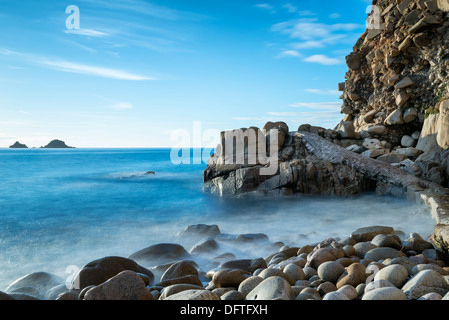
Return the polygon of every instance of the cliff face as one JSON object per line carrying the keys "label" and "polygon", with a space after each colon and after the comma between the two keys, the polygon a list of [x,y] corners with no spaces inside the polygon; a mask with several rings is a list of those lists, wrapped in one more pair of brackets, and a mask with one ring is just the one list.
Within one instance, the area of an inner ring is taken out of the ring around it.
{"label": "cliff face", "polygon": [[[424,179],[447,186],[449,181],[448,156],[443,152],[447,147],[448,136],[443,123],[448,104],[445,100],[448,94],[449,64],[449,0],[374,0],[373,9],[368,18],[370,25],[354,46],[353,51],[346,58],[348,69],[345,82],[339,84],[339,88],[342,92],[342,113],[344,117],[337,130],[345,131],[348,127],[355,132],[357,138],[374,138],[380,140],[387,152],[404,153],[415,162],[408,165],[409,172]],[[430,137],[434,136],[440,131],[438,147],[432,140],[432,146],[426,145]],[[428,153],[424,156],[420,156],[424,151]]]}

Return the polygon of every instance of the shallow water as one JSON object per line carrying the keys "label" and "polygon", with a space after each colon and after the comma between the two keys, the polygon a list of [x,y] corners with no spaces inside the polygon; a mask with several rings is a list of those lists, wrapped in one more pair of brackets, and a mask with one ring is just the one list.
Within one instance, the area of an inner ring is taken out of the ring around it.
{"label": "shallow water", "polygon": [[[418,232],[425,238],[433,232],[434,223],[429,214],[405,200],[368,194],[353,198],[290,197],[219,198],[202,192],[202,171],[206,165],[173,165],[170,160],[170,149],[129,149],[5,150],[0,151],[0,290],[4,290],[9,283],[26,274],[37,271],[48,271],[67,278],[68,266],[81,266],[93,260],[110,255],[125,256],[153,244],[164,242],[178,242],[176,235],[188,225],[197,224],[217,224],[222,233],[236,234],[249,233],[265,233],[272,242],[282,241],[288,245],[300,246],[317,242],[329,237],[346,237],[357,228],[372,225],[388,225],[407,233]],[[242,257],[262,255],[266,252],[241,250],[234,253]],[[183,243],[189,251],[191,243]],[[155,170],[155,175],[144,173]]]}

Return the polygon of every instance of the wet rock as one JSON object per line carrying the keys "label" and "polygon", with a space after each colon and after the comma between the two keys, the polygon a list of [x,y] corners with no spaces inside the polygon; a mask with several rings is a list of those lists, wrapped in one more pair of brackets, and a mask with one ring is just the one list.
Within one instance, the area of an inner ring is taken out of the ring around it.
{"label": "wet rock", "polygon": [[191,300],[220,300],[220,297],[216,294],[208,290],[200,290],[192,289],[190,290],[185,290],[175,294],[169,296],[164,300],[180,300],[184,301]]}
{"label": "wet rock", "polygon": [[171,295],[184,291],[189,290],[204,290],[204,288],[200,286],[196,285],[188,284],[175,284],[164,288],[162,291],[160,297],[159,295],[159,300],[163,300],[170,296]]}
{"label": "wet rock", "polygon": [[272,276],[264,280],[258,285],[250,292],[248,294],[246,298],[248,300],[269,300],[273,299],[288,300],[294,300],[295,298],[291,286],[284,278],[276,276]]}
{"label": "wet rock", "polygon": [[130,255],[129,259],[136,261],[137,263],[149,265],[154,265],[181,260],[186,260],[192,257],[190,255],[184,248],[184,247],[178,244],[168,243],[160,243],[148,247],[138,251]]}
{"label": "wet rock", "polygon": [[351,233],[350,237],[354,239],[355,241],[360,242],[367,241],[371,241],[376,235],[381,234],[391,234],[395,231],[392,227],[384,226],[372,226],[370,227],[366,227],[360,228],[355,231]]}
{"label": "wet rock", "polygon": [[238,288],[241,282],[242,282],[251,276],[251,275],[248,271],[240,269],[223,269],[216,272],[213,277],[212,281],[217,288],[227,287],[231,287]]}
{"label": "wet rock", "polygon": [[83,298],[86,300],[155,300],[147,289],[145,284],[141,277],[134,272],[129,270],[121,272],[107,281],[87,291]]}
{"label": "wet rock", "polygon": [[106,257],[90,262],[81,268],[81,269],[72,281],[72,288],[77,289],[82,289],[90,285],[98,285],[102,283],[123,271],[128,270],[147,275],[150,279],[151,283],[154,279],[154,274],[149,270],[139,265],[134,261],[126,258],[110,256],[112,257]]}
{"label": "wet rock", "polygon": [[161,277],[160,281],[162,282],[166,280],[182,277],[189,275],[191,275],[198,276],[198,272],[196,263],[192,261],[180,261],[173,264],[165,271]]}

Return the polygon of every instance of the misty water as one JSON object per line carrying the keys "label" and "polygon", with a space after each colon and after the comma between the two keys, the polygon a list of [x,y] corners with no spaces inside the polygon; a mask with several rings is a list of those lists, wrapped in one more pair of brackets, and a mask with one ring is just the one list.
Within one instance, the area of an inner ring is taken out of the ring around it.
{"label": "misty water", "polygon": [[[352,198],[333,198],[297,196],[285,197],[219,198],[202,192],[202,173],[206,164],[174,165],[170,160],[170,149],[128,149],[12,150],[2,149],[0,156],[0,290],[4,290],[14,280],[32,272],[44,271],[56,274],[66,278],[73,266],[80,267],[93,260],[107,256],[127,256],[141,249],[157,243],[181,243],[189,251],[193,243],[182,243],[176,235],[190,224],[217,224],[223,234],[265,233],[271,242],[282,241],[287,245],[300,246],[317,242],[330,237],[344,238],[358,228],[373,225],[388,225],[404,232],[406,237],[411,232],[418,232],[425,238],[433,232],[434,222],[427,212],[405,200],[368,194]],[[232,251],[238,258],[263,257],[272,251],[255,250],[245,245],[237,247],[223,246],[217,254]],[[145,174],[152,170],[156,174]]]}

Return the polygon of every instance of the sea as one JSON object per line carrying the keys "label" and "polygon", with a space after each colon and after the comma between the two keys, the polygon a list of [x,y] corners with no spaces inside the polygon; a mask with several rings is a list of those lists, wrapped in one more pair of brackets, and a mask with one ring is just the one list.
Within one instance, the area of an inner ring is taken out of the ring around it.
{"label": "sea", "polygon": [[[30,273],[43,271],[66,277],[76,268],[80,268],[89,262],[107,256],[119,256],[126,257],[137,251],[157,243],[181,243],[177,234],[189,225],[202,224],[217,225],[222,233],[233,235],[252,233],[265,233],[271,242],[281,242],[290,246],[301,246],[315,243],[330,237],[345,238],[358,228],[375,225],[391,226],[400,231],[407,237],[410,232],[416,232],[425,238],[431,234],[435,223],[428,212],[406,200],[369,193],[349,198],[302,196],[221,197],[203,192],[202,172],[207,166],[191,152],[191,160],[180,164],[172,159],[170,149],[0,149],[0,291],[4,290],[13,281]],[[234,251],[236,258],[263,257],[271,252],[257,252],[241,248]]]}

